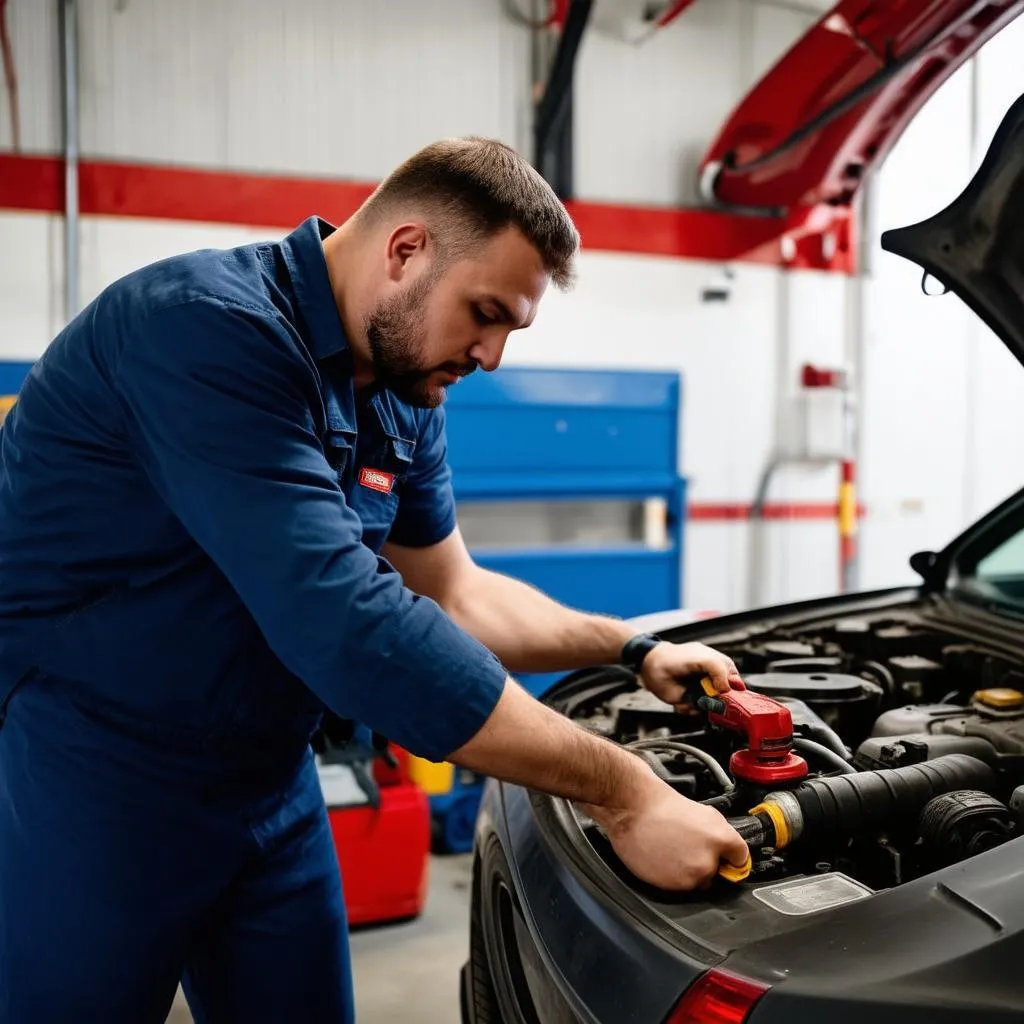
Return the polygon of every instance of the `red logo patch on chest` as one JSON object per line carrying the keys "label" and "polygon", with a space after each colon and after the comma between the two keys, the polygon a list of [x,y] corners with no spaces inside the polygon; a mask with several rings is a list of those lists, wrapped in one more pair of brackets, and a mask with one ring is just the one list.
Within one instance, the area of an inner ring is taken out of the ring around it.
{"label": "red logo patch on chest", "polygon": [[394,481],[394,475],[377,469],[361,468],[359,475],[359,483],[368,488],[386,494],[392,492]]}

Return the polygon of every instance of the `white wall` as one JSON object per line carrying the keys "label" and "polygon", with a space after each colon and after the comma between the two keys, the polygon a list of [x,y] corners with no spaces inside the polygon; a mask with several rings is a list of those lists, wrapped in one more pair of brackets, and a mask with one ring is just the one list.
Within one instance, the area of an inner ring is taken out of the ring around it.
{"label": "white wall", "polygon": [[[83,153],[97,157],[375,179],[415,147],[442,134],[493,134],[529,151],[529,33],[504,17],[500,0],[290,0],[178,0],[81,0]],[[1024,40],[1024,20],[989,45],[978,60],[978,93],[972,93],[970,70],[952,80],[918,118],[877,179],[873,192],[870,275],[864,289],[862,492],[869,513],[862,526],[861,583],[873,586],[911,579],[905,559],[915,548],[940,543],[976,513],[1019,485],[1024,454],[1024,373],[952,298],[924,299],[913,267],[877,251],[877,231],[935,211],[967,181],[974,109],[984,142],[1024,78],[1017,55]],[[685,376],[684,468],[696,503],[749,502],[770,452],[791,443],[797,369],[805,360],[832,366],[849,357],[847,282],[837,276],[737,265],[728,303],[702,303],[699,292],[722,268],[695,261],[585,253],[574,293],[549,295],[534,327],[508,345],[509,364],[679,368]],[[616,38],[615,20],[635,14],[637,0],[599,0],[594,29],[584,43],[577,80],[577,170],[580,197],[656,205],[692,201],[695,162],[742,93],[806,26],[812,16],[756,0],[700,0],[667,31],[636,48]],[[767,574],[755,591],[750,587],[751,531],[747,522],[693,522],[689,527],[685,593],[689,604],[731,610],[757,600],[795,599],[836,590],[838,545],[834,522],[798,520],[765,525]],[[62,325],[61,218],[3,212],[0,216],[0,358],[32,358]],[[83,301],[123,272],[169,253],[281,234],[280,230],[87,217],[82,230]],[[23,146],[28,151],[55,152],[60,144],[55,4],[10,0],[9,17],[20,78]],[[774,501],[829,502],[836,498],[836,471],[831,468],[782,470],[770,490]],[[0,149],[10,144],[6,102],[0,102]],[[1010,443],[1010,456],[995,455],[996,438]]]}
{"label": "white wall", "polygon": [[940,89],[908,129],[886,163],[873,188],[868,281],[865,292],[866,345],[863,390],[863,495],[871,510],[863,529],[861,580],[869,586],[916,579],[905,562],[912,551],[945,544],[970,521],[1024,484],[1024,370],[984,325],[953,295],[927,297],[921,290],[921,273],[912,263],[883,252],[877,242],[883,229],[910,224],[940,211],[961,192],[982,159],[997,126],[1012,101],[1024,91],[1024,18],[1010,25]]}

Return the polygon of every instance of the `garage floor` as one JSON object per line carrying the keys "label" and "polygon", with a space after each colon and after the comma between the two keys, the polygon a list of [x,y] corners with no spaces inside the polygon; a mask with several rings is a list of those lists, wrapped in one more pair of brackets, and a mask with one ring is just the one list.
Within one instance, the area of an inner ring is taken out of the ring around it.
{"label": "garage floor", "polygon": [[[458,975],[468,951],[468,903],[472,855],[432,857],[430,868],[430,890],[424,912],[418,920],[399,925],[358,930],[351,938],[358,1024],[407,1024],[412,1008],[417,1024],[451,1024],[459,1020]],[[192,1018],[180,993],[166,1024],[191,1024]]]}

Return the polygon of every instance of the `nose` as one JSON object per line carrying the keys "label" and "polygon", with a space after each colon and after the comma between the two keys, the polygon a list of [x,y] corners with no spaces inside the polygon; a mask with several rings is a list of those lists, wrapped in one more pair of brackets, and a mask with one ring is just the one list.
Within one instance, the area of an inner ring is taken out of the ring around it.
{"label": "nose", "polygon": [[492,372],[499,367],[507,339],[507,332],[493,334],[478,341],[470,348],[468,354],[485,372]]}

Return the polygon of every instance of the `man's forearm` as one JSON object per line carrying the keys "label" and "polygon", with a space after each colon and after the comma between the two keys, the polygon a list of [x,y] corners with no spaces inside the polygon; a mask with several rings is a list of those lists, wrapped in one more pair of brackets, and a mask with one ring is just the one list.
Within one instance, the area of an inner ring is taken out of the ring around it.
{"label": "man's forearm", "polygon": [[612,743],[588,732],[533,698],[517,683],[509,677],[496,708],[475,737],[449,757],[452,762],[489,776],[584,804],[599,819],[613,820],[618,812],[637,803],[645,791],[660,783],[642,759]]}
{"label": "man's forearm", "polygon": [[445,604],[445,609],[454,620],[493,652],[512,673],[566,671],[591,665],[617,661],[623,645],[636,632],[625,623],[613,618],[583,613],[567,607],[521,581],[477,567]]}

